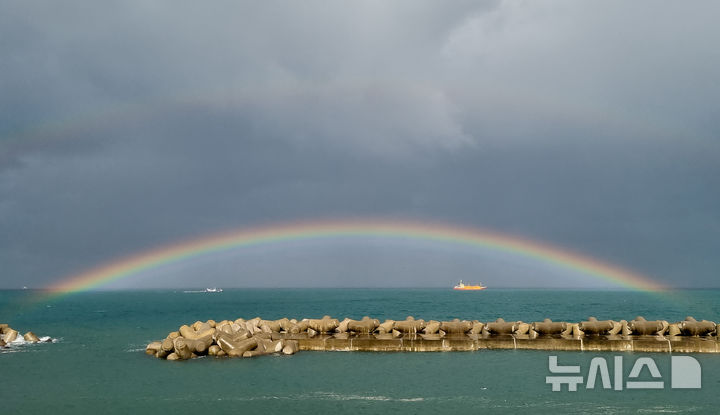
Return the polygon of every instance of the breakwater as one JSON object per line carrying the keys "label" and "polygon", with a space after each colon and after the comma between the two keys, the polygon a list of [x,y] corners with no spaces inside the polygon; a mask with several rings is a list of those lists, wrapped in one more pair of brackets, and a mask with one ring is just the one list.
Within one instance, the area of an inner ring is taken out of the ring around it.
{"label": "breakwater", "polygon": [[53,340],[49,337],[39,337],[31,331],[22,334],[5,323],[0,323],[0,348],[4,348],[16,345],[28,343],[49,342]]}
{"label": "breakwater", "polygon": [[716,353],[720,352],[718,337],[720,326],[714,322],[687,317],[684,321],[672,322],[661,320],[649,321],[640,316],[630,321],[599,320],[593,316],[582,322],[555,322],[549,319],[537,322],[505,321],[501,318],[491,322],[461,320],[443,321],[425,320],[408,317],[404,320],[379,320],[366,317],[359,320],[346,319],[340,320],[326,316],[320,319],[293,319],[265,320],[261,318],[198,322],[182,326],[162,340],[147,344],[146,353],[166,360],[184,360],[206,355],[220,357],[251,357],[275,353],[293,354],[300,350],[335,351],[396,351],[400,352],[469,351],[485,349],[524,349],[578,351]]}

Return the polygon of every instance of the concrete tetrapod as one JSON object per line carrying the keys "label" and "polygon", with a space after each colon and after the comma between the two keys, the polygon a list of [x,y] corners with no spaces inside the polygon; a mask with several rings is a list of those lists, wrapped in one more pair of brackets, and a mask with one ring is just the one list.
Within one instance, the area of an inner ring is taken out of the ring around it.
{"label": "concrete tetrapod", "polygon": [[257,338],[251,337],[240,340],[234,339],[229,335],[223,334],[217,337],[217,341],[220,348],[230,357],[239,357],[245,352],[256,348],[258,344]]}
{"label": "concrete tetrapod", "polygon": [[348,324],[348,330],[352,332],[363,334],[368,334],[373,333],[380,323],[377,319],[372,319],[368,316],[364,316],[362,320],[359,321],[355,320],[351,320]]}
{"label": "concrete tetrapod", "polygon": [[583,321],[578,324],[578,327],[581,332],[586,335],[603,335],[607,334],[615,328],[615,322],[608,320],[599,321],[596,317],[589,317],[588,321]]}
{"label": "concrete tetrapod", "polygon": [[474,335],[478,335],[482,333],[484,329],[485,325],[485,324],[476,320],[475,320],[471,323],[473,323],[472,327],[469,333]]}
{"label": "concrete tetrapod", "polygon": [[516,322],[505,322],[505,319],[499,318],[494,322],[488,322],[485,326],[485,330],[490,334],[511,334],[515,331],[516,327]]}
{"label": "concrete tetrapod", "polygon": [[353,321],[352,319],[346,318],[345,319],[341,321],[336,329],[336,332],[340,333],[344,333],[348,331],[348,326],[351,321]]}
{"label": "concrete tetrapod", "polygon": [[710,334],[716,331],[717,325],[716,323],[706,320],[699,321],[699,322],[689,315],[684,321],[678,323],[678,327],[682,334],[689,336],[702,336]]}
{"label": "concrete tetrapod", "polygon": [[305,319],[302,320],[292,325],[290,329],[290,332],[296,334],[300,333],[305,332],[308,330],[309,326],[309,320]]}
{"label": "concrete tetrapod", "polygon": [[391,333],[392,332],[394,328],[395,322],[394,320],[386,320],[386,321],[380,324],[377,329],[377,332],[381,334],[387,333]]}
{"label": "concrete tetrapod", "polygon": [[441,323],[437,321],[433,320],[432,320],[428,322],[427,322],[426,326],[423,329],[423,333],[428,335],[432,334],[436,334],[440,331]]}
{"label": "concrete tetrapod", "polygon": [[282,350],[282,353],[286,355],[291,355],[296,353],[299,349],[299,345],[298,341],[294,340],[286,340],[284,346]]}
{"label": "concrete tetrapod", "polygon": [[528,334],[531,328],[531,325],[527,323],[521,322],[523,321],[518,321],[517,323],[516,321],[516,326],[513,334],[520,335]]}
{"label": "concrete tetrapod", "polygon": [[15,341],[18,337],[19,334],[18,331],[11,328],[8,328],[3,331],[3,341],[6,343],[11,343]]}
{"label": "concrete tetrapod", "polygon": [[543,322],[533,322],[531,325],[532,330],[538,334],[543,335],[548,335],[559,334],[567,330],[567,323],[563,322],[554,322],[550,319],[546,318]]}
{"label": "concrete tetrapod", "polygon": [[402,333],[417,333],[424,329],[426,325],[425,321],[421,319],[416,321],[413,316],[409,316],[403,321],[395,321],[394,329]]}
{"label": "concrete tetrapod", "polygon": [[633,334],[646,335],[650,335],[655,334],[660,335],[664,334],[664,331],[669,327],[668,323],[660,320],[648,321],[642,316],[638,316],[633,320],[628,323],[628,327]]}
{"label": "concrete tetrapod", "polygon": [[268,339],[258,338],[257,341],[257,347],[253,350],[248,350],[242,353],[242,357],[252,357],[275,353],[279,353],[283,350],[284,344],[283,340],[277,340],[273,341]]}
{"label": "concrete tetrapod", "polygon": [[268,333],[277,333],[282,331],[289,321],[287,318],[276,320],[262,320],[260,323],[260,327],[263,332]]}
{"label": "concrete tetrapod", "polygon": [[314,330],[319,333],[329,333],[333,331],[338,327],[340,323],[337,319],[333,319],[329,316],[325,316],[321,319],[311,319],[308,323],[310,328]]}
{"label": "concrete tetrapod", "polygon": [[473,323],[469,321],[460,321],[459,319],[455,319],[452,321],[443,321],[441,324],[440,330],[444,331],[447,334],[463,334],[469,332],[473,327]]}

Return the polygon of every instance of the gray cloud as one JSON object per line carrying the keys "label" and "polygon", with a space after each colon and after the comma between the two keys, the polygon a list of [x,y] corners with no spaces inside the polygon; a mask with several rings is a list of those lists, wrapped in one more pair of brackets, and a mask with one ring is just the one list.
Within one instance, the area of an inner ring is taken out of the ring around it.
{"label": "gray cloud", "polygon": [[[169,242],[240,226],[327,217],[378,217],[441,221],[496,229],[562,245],[682,285],[717,286],[715,247],[720,243],[720,177],[717,108],[719,57],[711,40],[718,37],[713,2],[695,6],[619,2],[597,6],[574,2],[546,4],[507,2],[453,2],[214,3],[210,5],[187,2],[47,3],[7,2],[0,15],[0,263],[4,269],[1,286],[42,285],[105,261]],[[233,273],[239,266],[252,275],[265,275],[257,284],[287,283],[290,270],[309,286],[331,281],[342,286],[364,279],[378,285],[445,285],[437,274],[458,275],[484,270],[493,284],[535,285],[537,269],[552,284],[589,284],[564,271],[476,252],[438,253],[441,247],[392,246],[392,252],[356,243],[345,252],[330,246],[273,251],[201,262],[225,284],[234,284]],[[187,283],[197,268],[174,269],[178,283]],[[153,285],[141,278],[132,284]]]}

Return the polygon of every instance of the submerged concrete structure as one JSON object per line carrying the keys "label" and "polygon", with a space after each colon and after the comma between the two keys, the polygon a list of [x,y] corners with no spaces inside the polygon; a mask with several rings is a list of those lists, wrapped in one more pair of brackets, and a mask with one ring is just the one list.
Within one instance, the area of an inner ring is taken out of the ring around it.
{"label": "submerged concrete structure", "polygon": [[581,322],[554,322],[548,319],[541,322],[525,323],[521,321],[506,322],[502,319],[486,323],[475,320],[431,321],[417,320],[410,316],[401,321],[388,320],[384,322],[366,317],[360,320],[345,319],[341,321],[326,316],[320,319],[296,319],[264,320],[258,317],[248,320],[198,321],[191,325],[184,325],[161,341],[150,343],[146,349],[147,354],[170,360],[183,360],[205,355],[221,357],[250,357],[276,353],[293,354],[300,350],[337,351],[426,352],[459,351],[473,351],[487,349],[512,349],[570,351],[714,353],[720,352],[718,337],[720,326],[714,322],[687,317],[684,321],[673,323],[661,320],[649,321],[640,316],[630,321],[599,320],[593,317]]}

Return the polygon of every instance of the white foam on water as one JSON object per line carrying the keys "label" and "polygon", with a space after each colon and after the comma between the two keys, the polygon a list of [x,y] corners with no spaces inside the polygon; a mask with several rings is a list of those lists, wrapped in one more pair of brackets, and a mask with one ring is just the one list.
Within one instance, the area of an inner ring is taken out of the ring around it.
{"label": "white foam on water", "polygon": [[411,402],[417,402],[424,401],[424,398],[420,397],[406,398],[396,398],[380,395],[365,395],[343,394],[328,392],[317,392],[319,393],[310,394],[307,398],[313,399],[345,401],[357,400],[364,401],[388,401]]}
{"label": "white foam on water", "polygon": [[642,408],[638,409],[637,413],[673,413],[690,412],[694,412],[697,408],[682,408],[674,409],[670,407],[653,407],[651,408]]}
{"label": "white foam on water", "polygon": [[13,353],[25,351],[29,350],[28,348],[38,344],[49,343],[56,343],[60,341],[59,339],[48,336],[39,337],[39,342],[34,343],[27,341],[19,334],[16,339],[6,344],[6,347],[0,348],[0,352],[5,353]]}
{"label": "white foam on water", "polygon": [[218,400],[254,401],[257,400],[313,400],[336,401],[368,401],[387,402],[391,401],[402,402],[421,402],[426,400],[422,397],[396,398],[380,395],[368,395],[346,394],[327,392],[315,392],[306,394],[283,396],[274,396],[274,395],[239,397],[232,397],[218,398]]}

